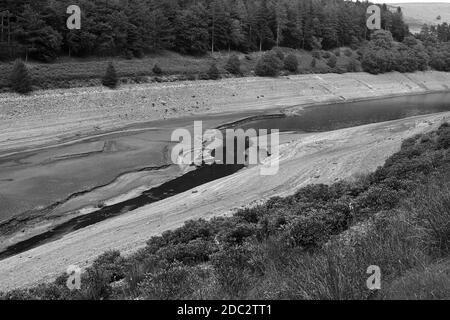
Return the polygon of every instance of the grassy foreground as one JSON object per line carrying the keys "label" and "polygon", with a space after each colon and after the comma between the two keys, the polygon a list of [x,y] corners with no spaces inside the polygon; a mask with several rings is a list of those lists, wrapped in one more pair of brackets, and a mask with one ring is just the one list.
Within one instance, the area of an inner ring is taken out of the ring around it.
{"label": "grassy foreground", "polygon": [[[292,196],[284,198],[274,198],[264,204],[251,209],[239,210],[234,216],[186,222],[183,227],[150,239],[145,248],[128,257],[122,257],[118,251],[105,252],[82,275],[81,290],[71,291],[66,287],[67,275],[62,275],[53,283],[40,285],[35,288],[16,290],[0,295],[4,299],[283,299],[450,299],[450,124],[443,124],[437,131],[417,136],[405,141],[400,151],[389,158],[384,165],[371,174],[329,185],[311,185],[299,190]],[[366,269],[373,264],[379,266],[382,274],[381,290],[371,292],[366,285]]]}

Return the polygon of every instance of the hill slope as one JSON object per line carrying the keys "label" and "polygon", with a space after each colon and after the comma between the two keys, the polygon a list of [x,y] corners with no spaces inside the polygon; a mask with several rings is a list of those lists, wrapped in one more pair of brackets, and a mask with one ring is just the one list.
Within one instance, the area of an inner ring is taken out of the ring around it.
{"label": "hill slope", "polygon": [[[396,7],[400,6],[403,12],[405,21],[410,27],[411,32],[415,33],[420,31],[423,24],[434,25],[445,22],[450,23],[450,3],[444,3],[432,2],[428,3],[424,2],[422,3],[408,3],[392,4],[392,7]],[[440,15],[441,19],[437,19]]]}

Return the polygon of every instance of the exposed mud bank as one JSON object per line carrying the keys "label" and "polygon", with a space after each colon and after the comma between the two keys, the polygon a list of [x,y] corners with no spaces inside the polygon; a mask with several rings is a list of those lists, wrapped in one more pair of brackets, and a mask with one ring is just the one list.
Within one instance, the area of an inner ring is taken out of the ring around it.
{"label": "exposed mud bank", "polygon": [[390,96],[450,90],[450,73],[429,71],[409,74],[394,73],[379,75],[372,75],[364,73],[309,75],[298,75],[274,79],[270,78],[251,78],[225,79],[217,81],[202,81],[161,84],[127,85],[117,90],[111,90],[99,87],[40,91],[25,97],[13,94],[0,94],[0,154],[23,150],[45,144],[57,143],[62,140],[78,138],[124,127],[132,123],[163,119],[203,115],[207,113],[233,113],[247,111],[281,110],[295,106],[320,104]]}

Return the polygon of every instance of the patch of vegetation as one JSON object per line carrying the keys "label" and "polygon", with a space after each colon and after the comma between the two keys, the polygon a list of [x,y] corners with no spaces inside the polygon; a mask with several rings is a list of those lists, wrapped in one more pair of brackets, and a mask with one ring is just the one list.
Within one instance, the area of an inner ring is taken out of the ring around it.
{"label": "patch of vegetation", "polygon": [[26,94],[32,91],[31,80],[27,67],[22,60],[16,60],[13,67],[12,71],[10,75],[10,81],[9,85],[13,91],[22,94]]}
{"label": "patch of vegetation", "polygon": [[278,55],[272,52],[267,52],[259,59],[256,65],[255,71],[256,75],[263,77],[274,77],[278,76],[279,72],[280,72],[283,65],[282,60],[280,60]]}
{"label": "patch of vegetation", "polygon": [[297,57],[293,54],[288,54],[290,55],[287,55],[284,61],[284,68],[289,71],[294,73],[298,71],[298,65],[299,65]]}
{"label": "patch of vegetation", "polygon": [[115,68],[112,62],[110,62],[107,67],[105,74],[102,80],[102,83],[103,85],[112,89],[116,88],[118,84],[118,79]]}
{"label": "patch of vegetation", "polygon": [[161,68],[160,68],[158,64],[155,64],[153,68],[152,67],[152,72],[156,75],[158,76],[163,74],[163,72]]}
{"label": "patch of vegetation", "polygon": [[240,67],[241,64],[239,59],[237,55],[234,54],[229,57],[227,62],[225,66],[225,70],[234,75],[241,75],[242,73]]}
{"label": "patch of vegetation", "polygon": [[208,71],[208,78],[212,80],[216,80],[220,79],[221,76],[216,64],[214,62],[210,67]]}
{"label": "patch of vegetation", "polygon": [[394,42],[392,35],[390,32],[382,30],[377,30],[372,36],[371,40],[366,47],[363,48],[361,63],[364,71],[374,74],[384,73],[393,71],[406,72],[423,71],[427,69],[430,58],[422,42],[412,37],[406,37],[402,43]]}

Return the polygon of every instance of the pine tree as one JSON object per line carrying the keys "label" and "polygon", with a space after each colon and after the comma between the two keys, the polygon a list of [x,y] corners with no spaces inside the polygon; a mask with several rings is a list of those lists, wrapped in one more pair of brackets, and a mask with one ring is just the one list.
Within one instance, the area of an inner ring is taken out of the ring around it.
{"label": "pine tree", "polygon": [[262,0],[262,2],[258,8],[255,14],[254,28],[258,39],[259,45],[259,50],[262,52],[263,44],[268,41],[272,41],[273,37],[273,33],[269,27],[270,14],[269,10],[267,6],[267,0]]}
{"label": "pine tree", "polygon": [[28,55],[33,58],[47,62],[53,61],[57,56],[57,54],[60,49],[62,41],[62,36],[45,22],[38,11],[37,13],[30,5],[26,5],[24,11],[20,16],[17,30],[14,32],[17,39],[27,50],[27,58],[28,60]]}
{"label": "pine tree", "polygon": [[117,87],[118,81],[118,79],[115,68],[112,62],[110,62],[107,67],[106,72],[102,80],[102,84],[107,87],[112,88],[112,89]]}
{"label": "pine tree", "polygon": [[28,93],[32,91],[31,80],[28,70],[26,66],[22,60],[16,60],[13,67],[10,77],[10,86],[14,91],[19,93],[24,94]]}
{"label": "pine tree", "polygon": [[281,1],[278,1],[275,6],[275,10],[276,26],[275,38],[276,46],[279,46],[281,42],[283,39],[283,33],[286,28],[287,20],[287,13],[285,4]]}

